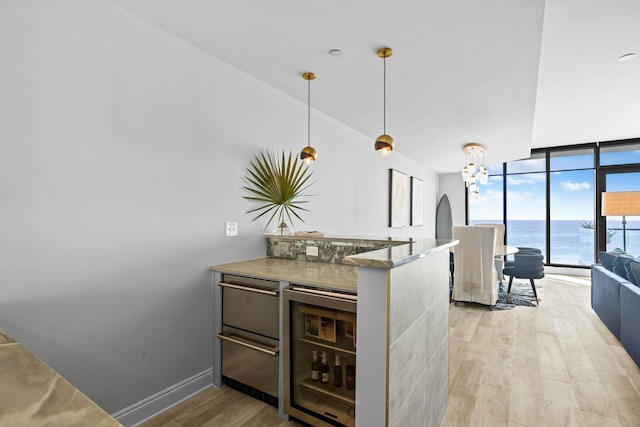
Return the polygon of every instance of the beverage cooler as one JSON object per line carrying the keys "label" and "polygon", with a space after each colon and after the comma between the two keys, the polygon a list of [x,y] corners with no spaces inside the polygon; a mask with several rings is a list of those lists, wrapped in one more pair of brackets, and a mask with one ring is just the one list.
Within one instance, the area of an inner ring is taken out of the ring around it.
{"label": "beverage cooler", "polygon": [[333,291],[305,286],[292,285],[285,289],[283,298],[284,310],[283,364],[284,368],[284,410],[293,417],[315,426],[355,426],[356,364],[356,318],[357,296],[352,293]]}
{"label": "beverage cooler", "polygon": [[279,282],[225,274],[217,285],[221,288],[222,304],[222,332],[216,336],[221,342],[221,380],[225,384],[277,407],[279,396]]}

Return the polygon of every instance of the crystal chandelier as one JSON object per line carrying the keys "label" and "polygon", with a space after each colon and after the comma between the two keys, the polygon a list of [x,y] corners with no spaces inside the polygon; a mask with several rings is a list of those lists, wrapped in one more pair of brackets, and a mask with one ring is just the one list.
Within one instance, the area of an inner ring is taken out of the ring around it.
{"label": "crystal chandelier", "polygon": [[466,163],[462,170],[462,176],[466,186],[469,190],[472,202],[479,200],[479,189],[478,184],[487,184],[488,180],[488,172],[484,164],[485,162],[486,150],[482,145],[475,143],[465,145],[464,150],[466,159]]}

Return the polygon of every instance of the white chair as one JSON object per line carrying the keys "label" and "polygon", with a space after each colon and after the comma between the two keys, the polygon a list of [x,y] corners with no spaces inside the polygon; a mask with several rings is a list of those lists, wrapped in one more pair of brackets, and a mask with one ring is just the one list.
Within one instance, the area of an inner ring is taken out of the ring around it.
{"label": "white chair", "polygon": [[[504,245],[505,228],[504,224],[500,223],[485,223],[481,224],[474,224],[477,226],[492,227],[496,229],[496,251],[498,251],[498,248]],[[503,271],[504,265],[504,256],[495,255],[495,266],[497,274],[498,279],[501,286],[504,279]]]}
{"label": "white chair", "polygon": [[494,263],[495,253],[496,231],[493,227],[459,226],[453,226],[453,239],[459,240],[459,244],[453,247],[455,267],[454,282],[452,297],[453,301],[461,301],[472,302],[492,306],[496,304],[498,297],[497,275]]}

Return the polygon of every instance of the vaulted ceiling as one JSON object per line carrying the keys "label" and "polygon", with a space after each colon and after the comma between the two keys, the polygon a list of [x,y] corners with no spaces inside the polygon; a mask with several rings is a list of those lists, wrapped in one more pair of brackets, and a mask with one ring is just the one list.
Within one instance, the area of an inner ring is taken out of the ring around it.
{"label": "vaulted ceiling", "polygon": [[[370,137],[372,142],[382,133],[383,103],[383,61],[375,55],[378,47],[393,47],[394,55],[387,59],[387,132],[395,138],[397,152],[415,159],[436,172],[456,172],[464,161],[462,146],[474,141],[488,148],[488,165],[529,156],[530,148],[640,137],[640,1],[632,0],[405,0],[393,2],[381,0],[329,0],[312,2],[307,0],[180,0],[109,0],[119,6],[296,99],[307,103],[307,83],[300,74],[310,70],[319,76],[312,84],[312,108]],[[635,51],[638,57],[620,62],[619,56]]]}

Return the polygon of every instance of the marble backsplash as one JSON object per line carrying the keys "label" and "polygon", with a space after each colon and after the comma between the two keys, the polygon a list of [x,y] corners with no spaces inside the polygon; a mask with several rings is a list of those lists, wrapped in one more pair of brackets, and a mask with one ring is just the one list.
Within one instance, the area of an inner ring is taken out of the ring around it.
{"label": "marble backsplash", "polygon": [[[284,259],[319,262],[340,264],[344,264],[344,258],[348,256],[386,248],[407,243],[407,240],[398,240],[390,238],[373,239],[355,238],[329,237],[310,237],[288,236],[266,235],[267,249],[267,257]],[[318,256],[307,255],[307,247],[318,247]]]}

